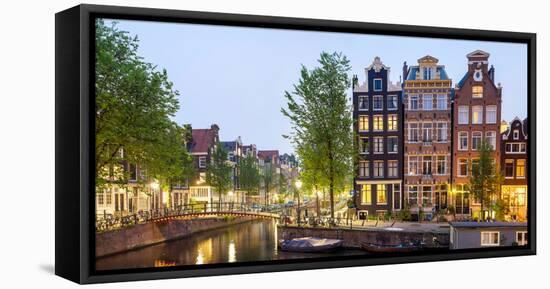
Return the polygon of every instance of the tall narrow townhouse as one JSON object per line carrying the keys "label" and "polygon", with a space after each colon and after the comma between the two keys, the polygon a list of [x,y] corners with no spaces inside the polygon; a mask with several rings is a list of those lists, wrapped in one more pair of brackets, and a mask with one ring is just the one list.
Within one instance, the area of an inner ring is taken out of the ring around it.
{"label": "tall narrow townhouse", "polygon": [[468,70],[455,88],[455,94],[453,112],[454,116],[453,145],[453,195],[451,201],[454,206],[459,217],[470,218],[478,214],[481,208],[480,201],[470,194],[468,186],[472,168],[479,159],[478,147],[484,138],[494,149],[494,158],[496,165],[500,168],[500,142],[496,142],[500,136],[502,91],[500,84],[495,85],[495,69],[488,64],[489,53],[479,50],[467,54],[468,64]]}
{"label": "tall narrow townhouse", "polygon": [[357,171],[354,183],[356,194],[355,202],[358,210],[358,217],[363,219],[369,216],[380,216],[393,211],[399,210],[403,207],[402,200],[402,169],[403,151],[402,144],[403,138],[402,119],[403,115],[401,95],[401,83],[392,83],[389,79],[390,69],[381,62],[380,58],[376,57],[371,65],[365,69],[366,79],[363,85],[354,85],[353,98],[353,104],[354,108],[353,115],[355,122],[354,130],[358,138],[359,159],[357,165]]}
{"label": "tall narrow townhouse", "polygon": [[405,76],[403,89],[405,142],[404,147],[404,187],[406,203],[414,216],[419,217],[421,212],[425,219],[431,219],[436,212],[447,208],[450,187],[451,159],[451,90],[452,82],[449,78],[443,65],[439,65],[437,58],[428,55],[418,59],[418,65],[408,67],[404,63],[403,72]]}

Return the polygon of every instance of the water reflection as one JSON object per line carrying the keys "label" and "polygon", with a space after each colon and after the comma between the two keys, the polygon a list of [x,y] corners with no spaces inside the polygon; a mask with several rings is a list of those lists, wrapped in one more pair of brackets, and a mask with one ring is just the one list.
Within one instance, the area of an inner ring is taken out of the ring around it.
{"label": "water reflection", "polygon": [[200,233],[188,238],[159,244],[132,251],[98,259],[96,263],[97,270],[129,268],[158,267],[181,265],[204,264],[284,259],[307,258],[324,256],[365,254],[361,251],[355,250],[345,250],[334,252],[329,254],[325,253],[315,254],[282,252],[278,250],[276,239],[277,233],[277,227],[275,221],[268,221],[264,220],[241,224],[222,229]]}

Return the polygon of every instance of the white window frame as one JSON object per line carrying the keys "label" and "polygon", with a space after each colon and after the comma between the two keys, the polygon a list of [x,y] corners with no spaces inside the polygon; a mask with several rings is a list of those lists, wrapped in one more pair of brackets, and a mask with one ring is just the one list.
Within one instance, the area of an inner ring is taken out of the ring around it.
{"label": "white window frame", "polygon": [[[443,143],[448,142],[448,126],[447,122],[441,121],[435,123],[436,125],[435,132],[436,130],[436,142]],[[442,127],[443,132],[445,133],[441,134],[440,132],[440,125],[444,125]],[[439,137],[443,134],[444,138]]]}
{"label": "white window frame", "polygon": [[[375,95],[371,98],[373,98],[373,111],[382,111],[384,108],[384,100],[383,95]],[[380,108],[376,108],[375,106],[376,102],[377,99],[381,99],[380,100],[381,107]]]}
{"label": "white window frame", "polygon": [[[414,95],[410,95],[408,101],[409,99],[409,102],[408,109],[412,111],[416,111],[420,109],[420,96],[416,94]],[[417,106],[415,107],[417,108],[412,108],[412,103],[413,98],[416,99]]]}
{"label": "white window frame", "polygon": [[[369,154],[370,150],[370,146],[369,137],[361,137],[359,138],[360,154]],[[365,152],[363,145],[363,140],[366,139],[367,141],[367,147]]]}
{"label": "white window frame", "polygon": [[[383,91],[383,79],[381,78],[376,78],[374,79],[373,80],[373,90],[376,91]],[[379,81],[380,81],[380,89],[376,89],[376,82]]]}
{"label": "white window frame", "polygon": [[513,133],[513,138],[514,140],[518,140],[519,138],[519,130],[514,130]]}
{"label": "white window frame", "polygon": [[[519,246],[523,246],[528,244],[527,236],[528,232],[526,231],[516,231],[516,242],[518,245]],[[520,235],[524,236],[522,238],[521,244],[519,240],[519,235]]]}
{"label": "white window frame", "polygon": [[[396,95],[388,95],[387,98],[387,102],[386,107],[387,105],[387,110],[398,110],[399,102],[398,96]],[[391,108],[388,104],[390,103],[390,101],[394,99],[395,97],[395,108]]]}
{"label": "white window frame", "polygon": [[[398,115],[396,114],[388,114],[387,117],[387,130],[390,131],[397,131],[399,126],[399,122]],[[390,129],[390,123],[392,123],[391,118],[395,118],[395,127],[392,129]]]}
{"label": "white window frame", "polygon": [[[459,106],[458,109],[458,124],[469,124],[469,107],[467,106]],[[461,115],[464,116],[464,117],[461,117]],[[465,117],[465,119],[463,118]]]}
{"label": "white window frame", "polygon": [[[483,124],[484,119],[483,118],[483,106],[479,105],[475,105],[477,106],[472,106],[472,124]],[[475,117],[476,113],[479,114],[478,116],[478,120],[479,121],[475,122]]]}
{"label": "white window frame", "polygon": [[397,136],[388,136],[387,139],[387,145],[391,144],[390,143],[389,139],[396,139],[396,149],[394,152],[393,147],[391,151],[389,148],[389,145],[388,148],[387,153],[390,154],[397,154],[399,150],[399,140]]}
{"label": "white window frame", "polygon": [[[482,247],[500,246],[500,232],[498,231],[481,231],[480,234],[480,243]],[[496,244],[495,242],[485,243],[484,240],[483,235],[486,234],[491,234],[492,237],[488,239],[492,239],[489,241],[496,241]],[[493,239],[495,233],[496,233],[496,240]]]}
{"label": "white window frame", "polygon": [[487,131],[485,134],[485,138],[487,142],[491,145],[493,150],[496,150],[496,140],[497,136],[496,131]]}
{"label": "white window frame", "polygon": [[[434,109],[433,104],[434,97],[433,94],[423,94],[422,97],[422,110],[429,111],[430,111]],[[429,108],[424,105],[428,103],[430,103]],[[427,101],[428,99],[429,97],[429,101]]]}
{"label": "white window frame", "polygon": [[[408,156],[408,170],[407,175],[412,176],[419,175],[418,157],[419,156],[416,155],[412,156]],[[412,173],[411,169],[412,165],[411,165],[413,162],[416,163],[416,168],[414,173]],[[415,161],[412,161],[413,160]]]}
{"label": "white window frame", "polygon": [[207,164],[206,165],[207,161],[207,157],[205,156],[199,156],[198,162],[199,168],[206,168]]}
{"label": "white window frame", "polygon": [[[388,166],[387,164],[388,170],[388,177],[397,177],[398,175],[398,161],[396,160],[388,160]],[[394,169],[392,168],[391,168],[390,164],[395,164],[395,170],[394,168],[395,174],[393,174],[390,172]]]}
{"label": "white window frame", "polygon": [[[439,110],[447,110],[448,105],[447,104],[447,95],[445,94],[437,94],[436,103],[436,109]],[[439,104],[442,99],[443,106],[441,108]]]}
{"label": "white window frame", "polygon": [[[358,131],[363,132],[367,132],[369,131],[370,121],[369,115],[359,115],[358,118]],[[361,120],[362,118],[366,118],[366,129],[361,129]]]}
{"label": "white window frame", "polygon": [[[483,133],[480,131],[473,131],[472,134],[471,139],[472,137],[472,143],[471,148],[473,151],[477,151],[477,150],[481,144],[481,143],[483,139]],[[478,147],[474,147],[474,134],[479,140],[477,146]]]}
{"label": "white window frame", "polygon": [[[377,161],[373,161],[373,177],[376,178],[383,178],[384,176],[384,161],[380,160],[375,160]],[[378,164],[381,164],[381,167],[380,174],[377,173],[379,173]]]}
{"label": "white window frame", "polygon": [[[437,155],[436,158],[436,164],[435,175],[446,175],[447,173],[447,156]],[[443,163],[443,173],[439,173],[438,168],[439,170],[439,164],[442,163]],[[443,157],[443,159],[441,162],[440,158]]]}
{"label": "white window frame", "polygon": [[[373,115],[372,122],[373,120],[373,131],[379,131],[377,132],[384,131],[384,116],[382,115]],[[376,119],[379,119],[377,118],[381,119],[381,129],[377,129],[376,124]]]}
{"label": "white window frame", "polygon": [[497,122],[497,106],[495,105],[489,105],[487,106],[486,107],[486,116],[485,122],[488,124],[496,124]]}
{"label": "white window frame", "polygon": [[[369,96],[367,95],[358,95],[358,110],[361,111],[368,111],[369,105]],[[366,108],[361,108],[361,99],[365,99],[366,101]]]}
{"label": "white window frame", "polygon": [[[429,122],[425,122],[423,123],[422,124],[422,142],[432,142],[433,140],[433,123]],[[427,132],[427,134],[426,136],[430,136],[425,138],[425,132]]]}
{"label": "white window frame", "polygon": [[[458,150],[461,151],[468,151],[469,145],[469,135],[467,131],[459,131],[458,134],[458,144],[457,142]],[[466,136],[466,146],[464,147],[462,147],[461,134]]]}
{"label": "white window frame", "polygon": [[[408,128],[407,133],[408,131],[407,140],[410,143],[416,143],[420,142],[421,138],[420,139],[421,127],[421,123],[419,122],[409,122],[408,124]],[[416,140],[412,140],[412,126],[413,124],[416,125],[415,131],[416,130],[417,139]]]}
{"label": "white window frame", "polygon": [[[373,154],[383,154],[384,152],[384,137],[373,137]],[[377,152],[377,148],[381,148],[381,150],[378,150]]]}
{"label": "white window frame", "polygon": [[[458,159],[457,160],[457,176],[462,177],[467,177],[468,175],[468,163],[469,163],[467,158],[460,158]],[[466,174],[464,175],[461,174],[461,160],[465,160],[466,170]]]}

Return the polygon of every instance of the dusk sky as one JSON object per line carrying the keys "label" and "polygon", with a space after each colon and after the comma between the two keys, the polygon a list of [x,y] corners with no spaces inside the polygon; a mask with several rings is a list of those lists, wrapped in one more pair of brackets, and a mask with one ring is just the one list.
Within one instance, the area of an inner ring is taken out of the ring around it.
{"label": "dusk sky", "polygon": [[360,84],[365,81],[364,68],[371,64],[375,56],[379,56],[385,65],[391,67],[390,79],[395,82],[400,80],[403,62],[407,61],[408,65],[416,65],[419,58],[428,54],[439,59],[439,64],[444,65],[455,86],[467,70],[466,54],[478,49],[490,53],[489,63],[495,66],[496,82],[503,85],[502,119],[510,121],[517,116],[523,119],[527,116],[527,46],[523,44],[370,35],[250,28],[137,21],[118,21],[118,28],[139,36],[139,54],[147,61],[167,70],[169,78],[180,93],[180,110],[174,119],[180,124],[190,123],[195,128],[208,128],[213,123],[220,125],[220,140],[229,141],[241,136],[244,144],[256,144],[259,150],[277,149],[282,153],[292,153],[293,149],[290,141],[280,136],[291,132],[290,122],[280,112],[281,107],[285,107],[284,90],[290,91],[299,78],[299,72],[302,64],[311,69],[317,66],[317,59],[322,51],[343,53],[350,60],[352,68],[349,75],[358,74]]}

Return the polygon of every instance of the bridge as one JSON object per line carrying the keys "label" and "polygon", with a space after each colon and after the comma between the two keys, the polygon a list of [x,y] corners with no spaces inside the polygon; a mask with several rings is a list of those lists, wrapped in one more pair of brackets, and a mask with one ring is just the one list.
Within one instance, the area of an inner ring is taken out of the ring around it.
{"label": "bridge", "polygon": [[295,207],[270,206],[264,207],[256,205],[243,204],[239,203],[214,203],[212,204],[189,204],[180,206],[173,208],[165,208],[147,211],[142,211],[117,215],[98,212],[96,215],[96,231],[100,232],[113,230],[151,222],[164,222],[172,220],[181,220],[214,217],[255,217],[261,219],[280,219],[285,210],[291,212]]}

